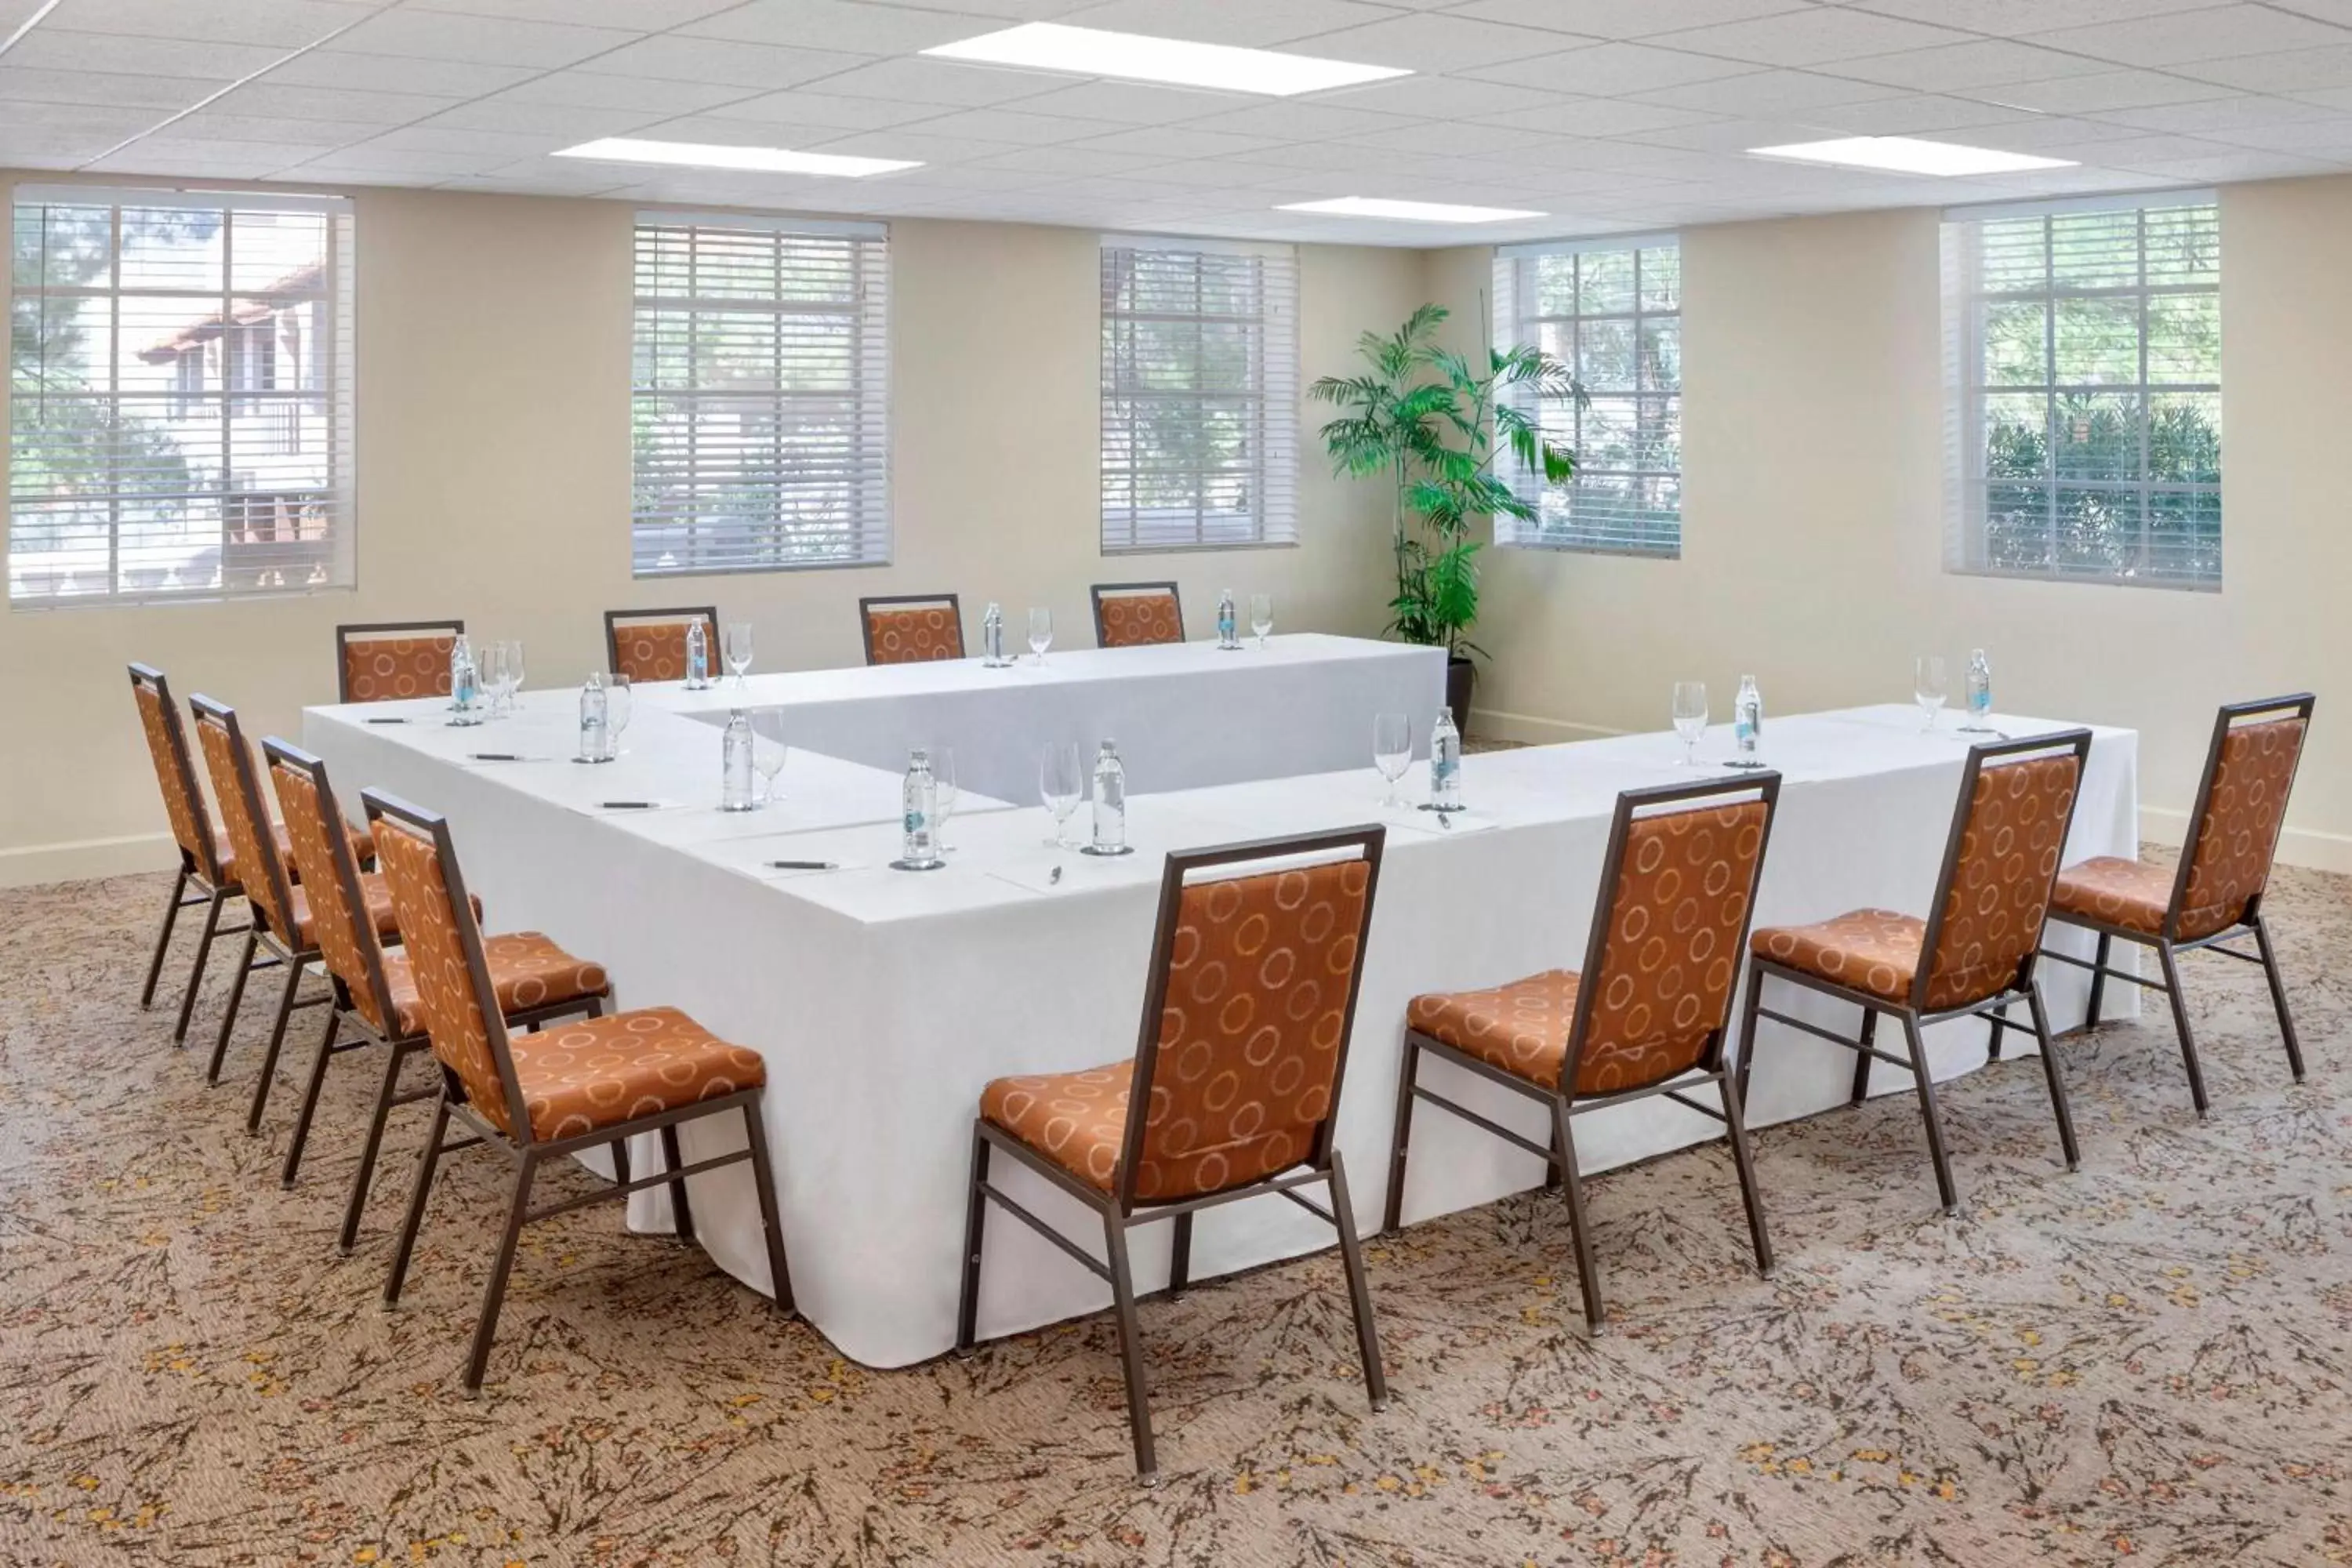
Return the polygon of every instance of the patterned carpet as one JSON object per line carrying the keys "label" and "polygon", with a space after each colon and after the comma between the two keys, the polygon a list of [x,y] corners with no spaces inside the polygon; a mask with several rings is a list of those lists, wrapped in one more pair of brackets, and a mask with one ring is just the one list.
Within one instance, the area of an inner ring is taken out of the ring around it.
{"label": "patterned carpet", "polygon": [[1759,1135],[1759,1156],[1782,1260],[1772,1282],[1754,1279],[1728,1163],[1718,1145],[1600,1179],[1593,1194],[1613,1322],[1596,1342],[1582,1335],[1562,1205],[1538,1194],[1414,1228],[1369,1253],[1396,1403],[1377,1418],[1363,1405],[1335,1256],[1277,1267],[1144,1308],[1165,1481],[1149,1494],[1132,1485],[1113,1332],[1107,1316],[988,1347],[976,1359],[887,1374],[862,1371],[672,1242],[625,1236],[603,1205],[530,1229],[483,1398],[465,1399],[456,1377],[492,1241],[494,1160],[463,1155],[445,1178],[402,1311],[376,1310],[386,1235],[422,1113],[404,1110],[361,1253],[338,1261],[331,1240],[370,1073],[331,1081],[303,1186],[282,1194],[275,1177],[288,1110],[257,1142],[240,1132],[259,1030],[244,1031],[219,1091],[130,998],[162,883],[147,878],[0,893],[0,1563],[562,1563],[1391,1565],[2044,1564],[2352,1563],[2352,880],[2284,872],[2273,898],[2313,1079],[2291,1089],[2256,971],[2209,957],[2188,961],[2217,1111],[2195,1123],[2168,1028],[2136,1022],[2065,1043],[2086,1168],[2057,1170],[2038,1068],[2011,1063],[1956,1083],[1945,1100],[1969,1211],[1938,1217],[1913,1100],[1899,1096]]}

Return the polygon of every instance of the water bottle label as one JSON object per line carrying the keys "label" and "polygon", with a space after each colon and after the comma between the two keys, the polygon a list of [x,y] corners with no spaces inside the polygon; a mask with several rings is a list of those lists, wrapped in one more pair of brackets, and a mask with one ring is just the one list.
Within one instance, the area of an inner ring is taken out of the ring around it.
{"label": "water bottle label", "polygon": [[923,831],[926,821],[924,814],[919,811],[908,811],[904,817],[904,831],[910,836]]}

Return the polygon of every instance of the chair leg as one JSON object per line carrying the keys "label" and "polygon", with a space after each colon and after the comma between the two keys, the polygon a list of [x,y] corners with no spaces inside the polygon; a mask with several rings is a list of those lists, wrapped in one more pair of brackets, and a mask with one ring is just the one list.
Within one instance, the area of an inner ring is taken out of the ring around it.
{"label": "chair leg", "polygon": [[148,970],[144,978],[139,1004],[142,1011],[152,1006],[153,998],[189,876],[189,872],[184,860],[168,897]]}
{"label": "chair leg", "polygon": [[1945,1142],[1934,1086],[1919,1023],[1915,1016],[1907,1012],[1901,1014],[1943,1210],[1948,1215],[1958,1214],[1958,1196]]}
{"label": "chair leg", "polygon": [[469,1394],[478,1394],[528,1210],[530,1189],[538,1161],[530,1150],[524,1150],[516,1171],[507,1221],[488,1281],[464,1378],[464,1386]]}
{"label": "chair leg", "polygon": [[215,937],[221,911],[228,895],[216,889],[210,898],[191,967],[189,977],[174,1026],[173,1039],[175,1047],[184,1047],[212,943]]}
{"label": "chair leg", "polygon": [[1189,1285],[1189,1259],[1194,1215],[1190,1211],[1183,1211],[1174,1216],[1171,1228],[1171,1244],[1168,1294],[1171,1300],[1181,1299]]}
{"label": "chair leg", "polygon": [[2066,1090],[2045,1005],[2036,979],[2029,981],[2028,993],[2031,1014],[2068,1171],[2073,1172],[2080,1169],[2080,1153]]}
{"label": "chair leg", "polygon": [[1856,1052],[1856,1060],[1850,1093],[1850,1106],[1858,1107],[1866,1100],[1871,1072],[1875,1058],[1869,1053],[1874,1048],[1878,1017],[1876,1009],[1865,1006],[1863,1013],[1858,1041],[1861,1049]]}
{"label": "chair leg", "polygon": [[421,1152],[409,1205],[389,1268],[383,1301],[387,1308],[397,1304],[442,1151],[442,1145],[449,1120],[449,1107],[446,1090],[435,1097],[435,1110],[426,1139]]}
{"label": "chair leg", "polygon": [[1760,1007],[1761,989],[1764,976],[1761,969],[1751,963],[1742,1011],[1736,1083],[1736,1091],[1744,1111],[1748,1099],[1754,1047]]}
{"label": "chair leg", "polygon": [[281,997],[249,1108],[246,1131],[248,1137],[257,1136],[266,1105],[273,1086],[277,1067],[304,970],[304,964],[294,957],[286,960],[287,978],[281,991]]}
{"label": "chair leg", "polygon": [[[1348,1284],[1370,1405],[1375,1414],[1387,1408],[1388,1392],[1365,1269],[1342,1159],[1335,1146],[1330,1152],[1331,1164],[1328,1178],[1343,1266]],[[1189,1213],[1179,1223],[1190,1221]]]}
{"label": "chair leg", "polygon": [[281,1173],[281,1186],[289,1189],[294,1186],[330,1060],[335,1053],[341,1011],[331,1002],[326,1007],[327,1018],[306,1082],[304,1093],[292,1131]]}
{"label": "chair leg", "polygon": [[1139,1325],[1125,1227],[1118,1214],[1107,1208],[1103,1214],[1107,1251],[1111,1279],[1139,1479],[1146,1486],[1156,1485],[1158,1479],[1155,1449],[1149,1406],[1149,1391],[1139,1338]]}
{"label": "chair leg", "polygon": [[2200,1121],[2209,1118],[2210,1104],[2187,1009],[2174,950],[2168,942],[2158,942],[2157,949],[2194,1103]]}
{"label": "chair leg", "polygon": [[1759,1275],[1769,1278],[1775,1267],[1760,1192],[1742,1109],[1727,1080],[1719,1082],[1729,1145],[1748,1219]]}
{"label": "chair leg", "polygon": [[772,1279],[772,1296],[778,1311],[790,1317],[795,1310],[781,1221],[780,1210],[764,1120],[756,1096],[744,1103],[744,1117],[752,1175],[756,1184]]}
{"label": "chair leg", "polygon": [[1555,1141],[1561,1162],[1562,1183],[1570,1212],[1573,1243],[1589,1333],[1599,1333],[1605,1313],[1570,1123],[1567,1099],[1556,1096],[1551,1102]]}
{"label": "chair leg", "polygon": [[258,938],[256,931],[248,929],[224,1010],[206,1075],[207,1085],[217,1085],[229,1039],[238,1014],[247,978],[252,969]]}
{"label": "chair leg", "polygon": [[1391,1161],[1389,1172],[1383,1212],[1382,1235],[1397,1231],[1400,1225],[1417,1074],[1421,1053],[1417,1041],[1408,1032],[1400,1076],[1391,1145]]}
{"label": "chair leg", "polygon": [[[673,1175],[667,1186],[673,1210],[674,1226],[677,1238],[683,1242],[694,1242],[696,1237],[686,1177]],[[685,1167],[676,1123],[663,1125],[659,1131],[659,1139],[667,1169],[672,1173],[682,1171]]]}
{"label": "chair leg", "polygon": [[614,1140],[608,1146],[614,1169],[614,1184],[625,1187],[631,1182],[631,1160],[629,1151],[629,1139],[625,1136]]}
{"label": "chair leg", "polygon": [[352,1251],[371,1187],[389,1114],[397,1095],[402,1068],[412,1051],[397,1045],[386,1047],[387,1061],[351,1189],[338,1241],[339,1254],[348,1256]]}
{"label": "chair leg", "polygon": [[990,1166],[992,1149],[976,1119],[974,1125],[972,1164],[968,1197],[967,1220],[955,1349],[959,1355],[970,1355],[976,1342],[977,1294],[980,1283],[986,1215],[986,1199],[982,1189]]}
{"label": "chair leg", "polygon": [[2264,917],[2257,913],[2252,923],[2294,1081],[2300,1083],[2305,1081],[2305,1068],[2283,982],[2283,977]]}
{"label": "chair leg", "polygon": [[2107,968],[2109,964],[2113,939],[2109,933],[2102,932],[2097,936],[2084,1024],[2085,1028],[2094,1028],[2100,1023]]}

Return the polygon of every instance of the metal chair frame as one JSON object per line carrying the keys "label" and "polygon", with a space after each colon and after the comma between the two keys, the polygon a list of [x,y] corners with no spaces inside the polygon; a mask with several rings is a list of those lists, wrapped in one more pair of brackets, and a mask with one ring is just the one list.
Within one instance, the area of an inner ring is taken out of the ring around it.
{"label": "metal chair frame", "polygon": [[244,896],[240,883],[223,876],[211,832],[211,819],[190,758],[184,725],[163,670],[137,661],[128,666],[131,686],[148,689],[162,705],[174,777],[198,830],[202,854],[179,847],[179,863],[139,997],[142,1010],[151,1007],[180,911],[201,906],[206,911],[172,1036],[174,1047],[184,1047],[213,942],[217,937],[244,935],[250,926],[220,927],[219,921],[226,900]]}

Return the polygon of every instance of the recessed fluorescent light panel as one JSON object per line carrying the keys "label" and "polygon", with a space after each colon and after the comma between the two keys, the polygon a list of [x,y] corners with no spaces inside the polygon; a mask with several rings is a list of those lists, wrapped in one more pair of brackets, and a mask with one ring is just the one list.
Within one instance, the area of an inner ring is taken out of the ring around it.
{"label": "recessed fluorescent light panel", "polygon": [[673,165],[699,168],[846,177],[864,177],[920,167],[914,162],[792,151],[777,148],[610,138],[590,142],[556,152],[553,156],[599,161]]}
{"label": "recessed fluorescent light panel", "polygon": [[1900,136],[1863,136],[1748,149],[1750,155],[1930,176],[1960,176],[2004,174],[2075,166],[2074,162]]}
{"label": "recessed fluorescent light panel", "polygon": [[924,55],[954,60],[1235,91],[1286,96],[1412,75],[1411,70],[1286,53],[1053,24],[1032,23],[923,50]]}
{"label": "recessed fluorescent light panel", "polygon": [[1539,217],[1546,215],[1537,211],[1352,196],[1280,205],[1276,210],[1346,216],[1437,223],[1475,224]]}

